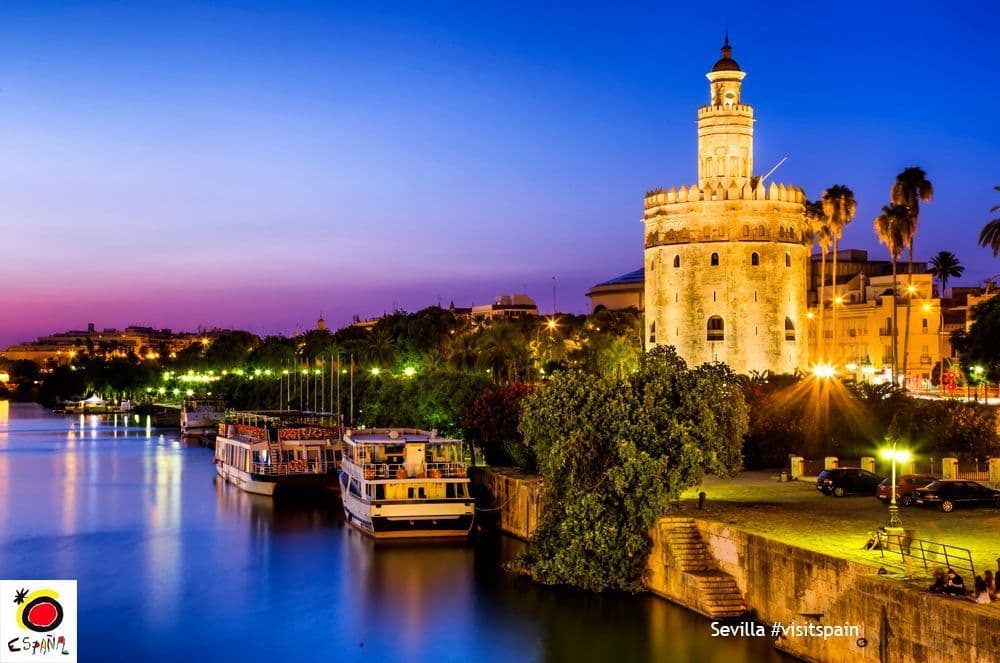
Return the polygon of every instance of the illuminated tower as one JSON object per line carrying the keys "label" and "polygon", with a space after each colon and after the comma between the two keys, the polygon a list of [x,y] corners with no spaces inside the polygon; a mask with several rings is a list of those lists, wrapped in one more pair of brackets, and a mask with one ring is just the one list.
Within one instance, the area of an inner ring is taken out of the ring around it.
{"label": "illuminated tower", "polygon": [[690,365],[721,360],[739,373],[764,370],[785,374],[803,366],[807,348],[806,303],[809,246],[804,207],[805,197],[801,188],[761,181],[753,172],[753,108],[742,101],[742,84],[745,74],[733,58],[727,35],[720,58],[707,75],[711,102],[698,110],[698,184],[648,192],[644,202],[646,347],[671,344]]}

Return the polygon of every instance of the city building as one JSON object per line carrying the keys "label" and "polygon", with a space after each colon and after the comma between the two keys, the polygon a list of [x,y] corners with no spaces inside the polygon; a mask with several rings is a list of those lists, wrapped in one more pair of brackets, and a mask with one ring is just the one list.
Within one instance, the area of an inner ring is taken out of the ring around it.
{"label": "city building", "polygon": [[[950,339],[943,323],[941,299],[934,286],[933,277],[922,268],[910,278],[904,273],[898,274],[894,285],[892,274],[869,276],[872,270],[861,269],[852,276],[835,284],[829,277],[824,295],[825,305],[821,312],[818,304],[810,308],[808,316],[809,359],[811,364],[829,364],[837,367],[842,376],[873,382],[891,381],[893,362],[893,302],[896,302],[897,371],[904,375],[904,354],[907,381],[909,388],[930,388],[933,369],[943,359],[951,356]],[[810,301],[819,302],[818,279],[810,293]],[[909,337],[905,332],[909,306]],[[854,267],[864,262],[855,260]]]}
{"label": "city building", "polygon": [[492,304],[482,305],[474,305],[471,310],[472,318],[489,320],[514,318],[524,316],[538,316],[538,307],[534,300],[526,294],[513,294],[497,296]]}
{"label": "city building", "polygon": [[690,365],[719,360],[740,373],[768,370],[787,374],[805,366],[807,349],[805,333],[810,239],[804,211],[805,195],[800,187],[765,182],[753,169],[753,108],[742,100],[742,82],[745,74],[733,58],[727,37],[720,58],[708,74],[710,103],[698,109],[698,183],[647,192],[644,202],[645,346],[672,345]]}
{"label": "city building", "polygon": [[616,310],[630,308],[635,308],[641,311],[644,307],[644,270],[641,268],[595,285],[586,293],[590,301],[592,313],[604,309]]}
{"label": "city building", "polygon": [[67,363],[81,353],[98,353],[107,357],[124,358],[133,355],[141,359],[155,360],[164,355],[174,354],[195,342],[210,343],[213,338],[228,331],[217,329],[205,332],[192,333],[188,332],[175,333],[168,329],[157,329],[140,326],[130,326],[122,330],[111,328],[97,329],[94,323],[89,323],[86,330],[71,330],[37,338],[35,341],[12,345],[4,352],[4,357],[10,361],[29,360],[39,364],[52,363]]}

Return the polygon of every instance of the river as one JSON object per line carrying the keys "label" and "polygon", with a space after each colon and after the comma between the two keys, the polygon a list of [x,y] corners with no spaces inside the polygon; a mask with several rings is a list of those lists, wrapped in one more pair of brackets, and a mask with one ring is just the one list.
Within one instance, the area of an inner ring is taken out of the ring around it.
{"label": "river", "polygon": [[500,564],[520,550],[521,541],[493,535],[462,545],[377,545],[346,525],[336,497],[279,500],[250,495],[216,479],[210,449],[182,445],[177,431],[156,431],[128,421],[54,415],[37,405],[0,402],[0,579],[78,578],[80,661],[523,661],[636,661],[682,661],[745,663],[788,660],[771,649],[769,641],[711,637],[710,621],[654,596],[590,595],[538,586],[503,571]]}

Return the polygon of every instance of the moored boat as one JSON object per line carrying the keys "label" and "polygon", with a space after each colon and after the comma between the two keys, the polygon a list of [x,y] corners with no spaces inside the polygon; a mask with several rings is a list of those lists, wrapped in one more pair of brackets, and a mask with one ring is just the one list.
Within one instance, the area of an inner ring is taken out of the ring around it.
{"label": "moored boat", "polygon": [[234,412],[227,415],[225,421],[219,424],[215,444],[215,465],[219,476],[248,492],[272,496],[277,490],[331,487],[336,487],[341,452],[340,429],[334,417],[290,411],[266,411],[262,412]]}
{"label": "moored boat", "polygon": [[343,436],[344,450],[340,476],[341,498],[348,522],[374,538],[413,538],[466,537],[471,530],[474,516],[474,502],[470,495],[467,469],[462,459],[461,441],[438,437],[437,432],[406,428],[347,430]]}
{"label": "moored boat", "polygon": [[218,425],[225,415],[225,408],[224,401],[220,398],[187,398],[182,403],[180,413],[180,423],[182,436],[213,436],[217,431]]}

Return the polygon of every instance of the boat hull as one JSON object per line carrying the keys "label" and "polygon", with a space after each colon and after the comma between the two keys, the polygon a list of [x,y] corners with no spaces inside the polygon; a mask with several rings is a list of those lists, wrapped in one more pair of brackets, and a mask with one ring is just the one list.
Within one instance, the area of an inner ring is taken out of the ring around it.
{"label": "boat hull", "polygon": [[367,535],[377,539],[467,538],[473,525],[474,513],[472,503],[459,500],[439,501],[429,500],[416,502],[388,503],[373,504],[357,497],[348,490],[346,474],[342,473],[340,481],[341,498],[348,523]]}
{"label": "boat hull", "polygon": [[269,496],[273,496],[277,491],[319,489],[337,486],[335,474],[317,474],[311,473],[270,476],[249,473],[216,460],[215,464],[217,473],[221,478],[247,492]]}

